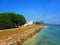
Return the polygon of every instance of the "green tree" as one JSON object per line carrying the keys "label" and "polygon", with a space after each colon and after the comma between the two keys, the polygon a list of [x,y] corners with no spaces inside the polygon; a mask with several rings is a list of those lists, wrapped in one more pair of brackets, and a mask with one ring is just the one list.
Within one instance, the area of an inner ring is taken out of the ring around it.
{"label": "green tree", "polygon": [[11,28],[17,27],[25,24],[26,22],[26,20],[24,16],[20,14],[10,13],[0,13],[0,29]]}

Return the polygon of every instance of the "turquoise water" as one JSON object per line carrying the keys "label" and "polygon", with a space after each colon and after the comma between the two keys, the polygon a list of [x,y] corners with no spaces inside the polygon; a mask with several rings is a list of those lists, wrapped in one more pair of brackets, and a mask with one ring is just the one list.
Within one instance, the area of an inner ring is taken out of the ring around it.
{"label": "turquoise water", "polygon": [[29,41],[24,45],[60,45],[60,25],[48,25],[48,27],[46,27],[39,32],[38,32],[34,38],[31,38],[33,39]]}

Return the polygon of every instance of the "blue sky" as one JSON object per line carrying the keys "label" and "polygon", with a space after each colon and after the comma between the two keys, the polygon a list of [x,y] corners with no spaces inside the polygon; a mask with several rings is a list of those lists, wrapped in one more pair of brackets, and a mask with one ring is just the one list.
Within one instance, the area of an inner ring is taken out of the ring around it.
{"label": "blue sky", "polygon": [[34,20],[35,21],[44,20],[45,23],[52,24],[60,24],[60,0],[0,0],[0,13],[7,12],[12,12],[16,13],[23,14],[27,20]]}

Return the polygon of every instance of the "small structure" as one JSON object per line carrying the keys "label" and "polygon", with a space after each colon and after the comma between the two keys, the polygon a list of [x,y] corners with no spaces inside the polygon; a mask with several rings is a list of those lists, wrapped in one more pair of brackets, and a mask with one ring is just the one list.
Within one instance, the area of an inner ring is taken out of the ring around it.
{"label": "small structure", "polygon": [[33,25],[33,20],[30,20],[26,21],[26,25],[25,23],[24,26],[29,26]]}

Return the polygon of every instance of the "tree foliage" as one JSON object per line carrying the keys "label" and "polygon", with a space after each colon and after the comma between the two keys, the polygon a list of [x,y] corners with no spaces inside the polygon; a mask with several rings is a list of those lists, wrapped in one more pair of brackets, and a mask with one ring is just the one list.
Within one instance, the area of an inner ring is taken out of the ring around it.
{"label": "tree foliage", "polygon": [[0,13],[0,29],[11,28],[17,27],[25,24],[26,20],[24,16],[20,14],[10,13]]}
{"label": "tree foliage", "polygon": [[44,22],[42,21],[39,21],[35,22],[35,24],[40,25],[40,24],[44,24]]}

